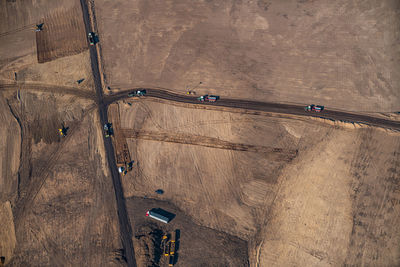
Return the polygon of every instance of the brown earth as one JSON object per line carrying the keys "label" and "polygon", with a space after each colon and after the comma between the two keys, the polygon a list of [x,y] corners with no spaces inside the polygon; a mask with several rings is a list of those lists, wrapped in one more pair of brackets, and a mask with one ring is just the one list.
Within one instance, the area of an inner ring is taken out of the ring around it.
{"label": "brown earth", "polygon": [[[161,234],[179,230],[180,234],[176,266],[283,266],[337,265],[400,266],[400,169],[400,136],[369,127],[357,128],[340,127],[312,119],[240,111],[235,112],[201,109],[174,103],[129,99],[118,103],[120,120],[121,136],[125,135],[131,158],[136,162],[132,171],[122,177],[138,266],[166,266],[166,259],[158,248]],[[188,90],[240,98],[285,102],[308,103],[312,101],[345,110],[377,112],[391,112],[400,110],[398,66],[399,8],[398,1],[229,1],[201,1],[194,3],[183,1],[158,1],[151,3],[138,1],[96,1],[95,6],[106,80],[112,91],[139,86],[164,87],[182,93]],[[104,149],[103,138],[95,103],[89,51],[80,52],[87,43],[78,1],[17,1],[0,1],[0,117],[6,126],[0,128],[0,212],[0,258],[9,266],[125,266],[115,199]],[[49,34],[44,41],[48,63],[38,64],[34,25],[48,18]],[[177,215],[166,226],[143,215],[151,208],[162,208]],[[61,138],[57,132],[63,122],[69,128],[67,137]],[[155,193],[156,189],[165,190],[161,196]]]}
{"label": "brown earth", "polygon": [[[0,147],[0,208],[1,212],[0,249],[0,256],[8,266],[125,266],[121,249],[115,199],[104,150],[103,134],[97,114],[97,108],[93,100],[95,95],[88,51],[71,56],[87,44],[84,28],[78,24],[74,26],[72,22],[78,19],[82,25],[82,15],[78,9],[80,1],[0,1],[1,20],[0,27],[0,116],[5,126],[0,129],[1,138]],[[37,63],[34,27],[44,18],[50,18],[45,24],[51,28],[52,39],[47,44],[57,45],[61,50],[54,50],[51,55],[52,61],[41,64]],[[58,130],[63,124],[68,128],[67,137],[61,139]],[[62,36],[68,29],[72,31],[69,36]],[[83,78],[84,82],[77,84],[77,80]]]}
{"label": "brown earth", "polygon": [[[163,232],[169,234],[178,229],[179,236],[178,238],[176,262],[175,266],[248,266],[247,244],[245,241],[225,233],[196,224],[190,217],[175,206],[165,201],[161,201],[147,198],[146,199],[133,197],[127,200],[128,210],[131,215],[131,221],[136,229],[134,243],[138,266],[168,266],[167,257],[160,255],[161,253],[159,246]],[[153,208],[161,208],[176,215],[176,217],[168,224],[161,223],[144,216],[145,212]],[[141,251],[148,246],[148,249],[143,251],[150,252],[146,257]]]}
{"label": "brown earth", "polygon": [[37,54],[38,62],[41,63],[47,62],[57,58],[77,54],[87,49],[88,45],[85,34],[85,31],[82,13],[80,6],[76,6],[66,11],[57,13],[45,17],[41,23],[44,23],[42,31],[36,32]]}
{"label": "brown earth", "polygon": [[116,92],[118,88],[145,87],[164,87],[183,93],[189,89],[201,94],[209,93],[228,97],[254,99],[269,101],[319,104],[334,108],[354,111],[391,112],[400,110],[399,80],[400,52],[399,43],[400,5],[398,0],[314,1],[281,1],[277,0],[239,1],[234,0],[226,1],[156,1],[137,0],[133,1],[96,1],[96,10],[107,84]]}
{"label": "brown earth", "polygon": [[[399,261],[398,232],[398,196],[399,176],[396,170],[400,138],[372,128],[358,129],[332,126],[313,120],[306,121],[206,110],[193,109],[141,100],[132,102],[132,106],[120,102],[121,124],[127,134],[138,138],[127,140],[132,158],[136,163],[135,170],[123,177],[126,196],[152,198],[172,203],[177,206],[197,224],[238,237],[248,242],[249,261],[251,266],[282,266],[303,264],[332,265],[355,264],[397,265]],[[251,147],[273,147],[287,151],[298,150],[297,156],[290,162],[275,159],[265,153],[221,149],[218,145],[221,139],[232,144],[245,144]],[[180,257],[183,261],[194,256],[182,252]],[[166,192],[161,196],[153,192],[159,188]],[[162,207],[163,201],[147,208]],[[206,266],[215,263],[210,259]]]}

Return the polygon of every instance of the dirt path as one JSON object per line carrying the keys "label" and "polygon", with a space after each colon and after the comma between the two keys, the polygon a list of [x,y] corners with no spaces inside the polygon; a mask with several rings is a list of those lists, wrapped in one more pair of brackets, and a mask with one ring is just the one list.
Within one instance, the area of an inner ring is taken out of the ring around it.
{"label": "dirt path", "polygon": [[51,85],[39,83],[0,83],[0,91],[6,91],[23,90],[38,91],[42,92],[62,94],[73,95],[84,98],[95,100],[95,96],[93,92],[84,90],[80,88],[65,86],[55,85]]}
{"label": "dirt path", "polygon": [[211,137],[197,135],[193,135],[180,133],[171,134],[164,132],[136,131],[131,129],[122,129],[123,135],[127,138],[142,139],[147,140],[167,142],[201,146],[222,149],[251,152],[263,154],[271,157],[271,153],[276,155],[283,160],[289,161],[294,158],[297,154],[297,150],[286,149],[274,147],[269,147],[238,143],[234,143],[226,141]]}

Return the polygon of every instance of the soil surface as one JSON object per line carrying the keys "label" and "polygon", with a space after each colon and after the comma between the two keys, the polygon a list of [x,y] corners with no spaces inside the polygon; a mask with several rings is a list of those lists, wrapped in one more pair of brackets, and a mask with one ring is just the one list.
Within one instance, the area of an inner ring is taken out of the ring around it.
{"label": "soil surface", "polygon": [[400,2],[395,0],[315,1],[292,0],[288,1],[273,0],[243,1],[199,1],[194,2],[184,0],[174,1],[163,0],[150,2],[143,0],[113,2],[101,0],[96,2],[96,10],[107,84],[115,91],[124,88],[140,86],[169,88],[181,93],[191,90],[201,95],[206,93],[237,98],[257,99],[267,101],[321,104],[330,107],[353,111],[392,112],[400,110],[400,80],[399,76],[400,56],[398,43],[400,36]]}
{"label": "soil surface", "polygon": [[[400,266],[400,137],[398,133],[380,128],[328,122],[316,116],[306,117],[292,112],[274,113],[248,108],[255,101],[287,104],[324,104],[327,112],[356,112],[359,116],[372,115],[398,126],[400,105],[399,46],[400,2],[394,0],[314,1],[310,0],[272,1],[148,1],[143,0],[121,1],[0,0],[0,118],[4,125],[0,131],[0,265],[13,266],[127,266],[136,259],[137,266],[168,266],[168,258],[163,255],[161,241],[163,235],[177,233],[174,266]],[[118,92],[136,87],[155,88],[160,95],[166,89],[175,97],[153,98],[149,96],[121,99]],[[219,95],[224,106],[196,105],[175,99],[194,98],[205,94]],[[146,211],[157,207],[173,214],[171,222],[165,224],[145,216]],[[93,24],[101,41],[94,46],[89,46],[86,36]],[[103,126],[108,116],[116,132],[110,139],[105,138]],[[133,169],[119,176],[116,167],[128,160],[133,162]],[[36,24],[45,23],[42,32],[35,32]],[[85,8],[81,9],[81,3],[88,4],[90,19]],[[67,130],[64,138],[59,132],[64,126]],[[103,100],[101,88],[107,96]]]}

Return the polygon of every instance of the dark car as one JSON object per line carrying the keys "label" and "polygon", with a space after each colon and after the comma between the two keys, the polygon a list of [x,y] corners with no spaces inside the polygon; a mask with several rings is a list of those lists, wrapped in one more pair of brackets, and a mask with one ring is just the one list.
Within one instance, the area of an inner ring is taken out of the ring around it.
{"label": "dark car", "polygon": [[98,41],[98,35],[97,37],[96,33],[93,32],[89,32],[88,34],[88,38],[90,45],[95,45]]}

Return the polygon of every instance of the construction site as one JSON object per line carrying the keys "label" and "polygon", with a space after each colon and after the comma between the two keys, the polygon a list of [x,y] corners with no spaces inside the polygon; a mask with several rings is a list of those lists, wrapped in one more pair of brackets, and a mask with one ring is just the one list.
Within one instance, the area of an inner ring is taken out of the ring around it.
{"label": "construction site", "polygon": [[400,62],[400,2],[396,0],[315,1],[311,0],[206,1],[164,0],[149,2],[145,0],[121,1],[89,0],[0,0],[0,116],[5,126],[0,131],[0,266],[136,266],[140,267],[205,266],[400,266]]}

